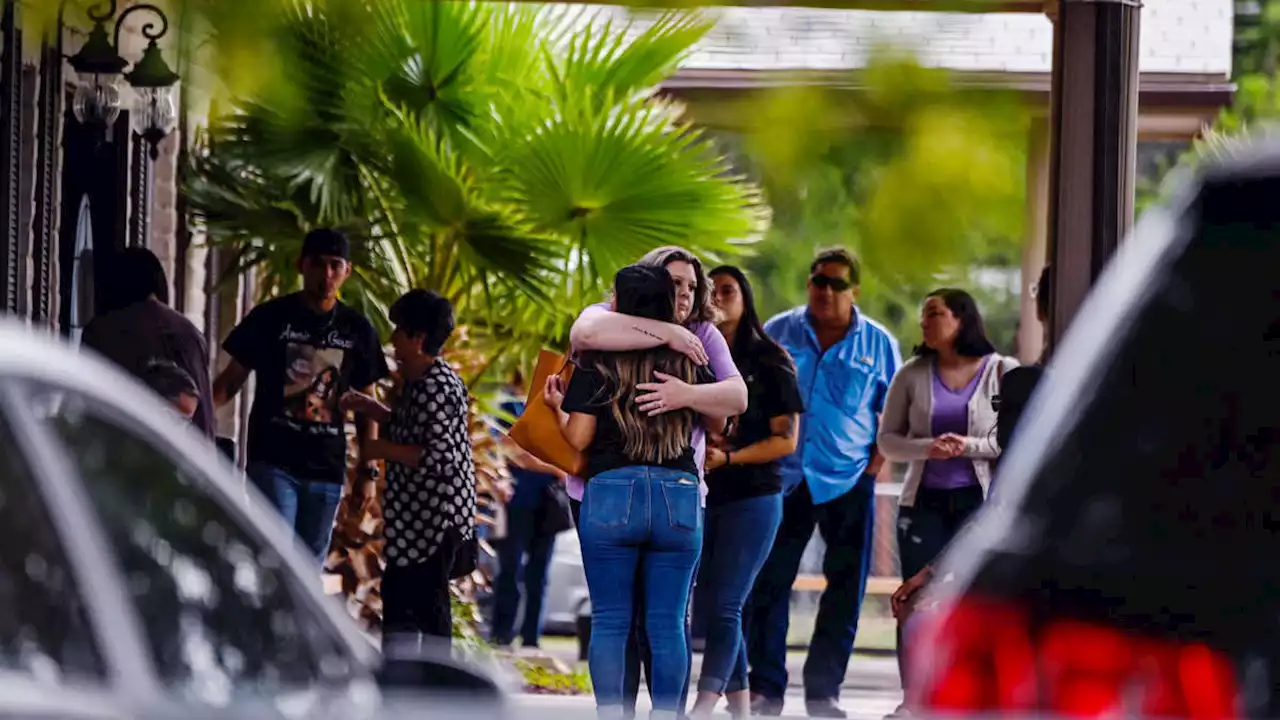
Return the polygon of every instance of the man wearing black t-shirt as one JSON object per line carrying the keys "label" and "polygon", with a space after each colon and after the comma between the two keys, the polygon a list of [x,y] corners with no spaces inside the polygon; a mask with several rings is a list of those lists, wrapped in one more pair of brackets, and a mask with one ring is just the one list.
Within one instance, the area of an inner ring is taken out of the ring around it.
{"label": "man wearing black t-shirt", "polygon": [[[298,265],[304,284],[303,290],[259,305],[229,334],[222,347],[232,359],[214,383],[214,401],[219,407],[233,398],[253,371],[256,375],[256,390],[248,428],[248,476],[289,522],[312,552],[324,562],[346,475],[345,418],[338,401],[349,388],[371,393],[373,384],[389,373],[375,328],[366,317],[337,299],[337,292],[350,273],[349,243],[343,234],[323,228],[306,235]],[[364,437],[372,437],[373,425],[365,418]]]}

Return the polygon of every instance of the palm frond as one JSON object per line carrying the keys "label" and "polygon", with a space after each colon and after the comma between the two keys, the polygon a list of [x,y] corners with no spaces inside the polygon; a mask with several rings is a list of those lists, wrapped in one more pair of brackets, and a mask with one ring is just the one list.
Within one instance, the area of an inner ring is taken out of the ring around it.
{"label": "palm frond", "polygon": [[510,196],[518,198],[535,228],[570,238],[586,252],[598,272],[604,276],[645,251],[664,244],[685,244],[722,249],[733,240],[748,238],[760,231],[759,199],[750,187],[733,177],[728,166],[709,141],[694,127],[674,120],[667,105],[652,102],[621,105],[588,117],[561,117],[544,125],[530,136],[512,143],[504,165]]}
{"label": "palm frond", "polygon": [[445,230],[459,226],[466,219],[469,190],[468,170],[459,157],[448,146],[444,139],[425,122],[414,124],[406,117],[401,122],[389,128],[388,139],[391,160],[387,176],[391,184],[397,188],[404,202],[403,212],[407,219],[413,219],[429,230]]}
{"label": "palm frond", "polygon": [[633,19],[623,17],[624,9],[599,9],[587,11],[570,9],[561,11],[545,38],[557,100],[568,103],[581,98],[580,88],[589,87],[602,96],[628,100],[648,93],[676,70],[679,64],[715,25],[713,17],[700,11],[670,11],[664,13],[642,30],[637,31]]}

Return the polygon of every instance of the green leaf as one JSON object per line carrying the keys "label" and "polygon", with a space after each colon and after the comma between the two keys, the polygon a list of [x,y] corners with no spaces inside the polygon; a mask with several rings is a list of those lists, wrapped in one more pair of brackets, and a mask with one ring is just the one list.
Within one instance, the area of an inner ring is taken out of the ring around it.
{"label": "green leaf", "polygon": [[504,164],[510,195],[523,199],[529,219],[540,229],[568,237],[590,256],[593,265],[602,276],[649,250],[665,244],[693,244],[724,249],[731,240],[748,238],[760,229],[756,196],[746,185],[727,179],[731,169],[696,128],[673,121],[670,106],[660,103],[631,103],[586,117],[559,117],[512,146]]}
{"label": "green leaf", "polygon": [[398,190],[404,201],[406,215],[436,229],[448,229],[459,225],[466,219],[468,207],[466,171],[460,160],[431,129],[424,124],[418,126],[400,124],[393,126],[388,136],[391,162],[387,178]]}

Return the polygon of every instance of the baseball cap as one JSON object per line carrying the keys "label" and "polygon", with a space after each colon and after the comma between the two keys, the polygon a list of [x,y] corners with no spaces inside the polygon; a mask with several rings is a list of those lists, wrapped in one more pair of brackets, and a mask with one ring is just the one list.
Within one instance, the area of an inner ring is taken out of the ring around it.
{"label": "baseball cap", "polygon": [[310,231],[304,238],[301,255],[303,257],[339,257],[345,260],[350,260],[350,243],[344,234],[335,230],[327,228],[321,228]]}

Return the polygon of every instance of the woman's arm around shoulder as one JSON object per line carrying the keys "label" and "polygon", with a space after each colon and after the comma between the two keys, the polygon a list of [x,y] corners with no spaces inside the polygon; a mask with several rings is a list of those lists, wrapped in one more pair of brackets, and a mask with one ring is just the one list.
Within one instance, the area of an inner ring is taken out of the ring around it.
{"label": "woman's arm around shoulder", "polygon": [[573,324],[570,333],[570,343],[575,350],[619,351],[638,350],[666,346],[685,355],[699,365],[707,363],[707,355],[702,343],[695,334],[680,325],[618,313],[602,305],[594,305],[585,309]]}

